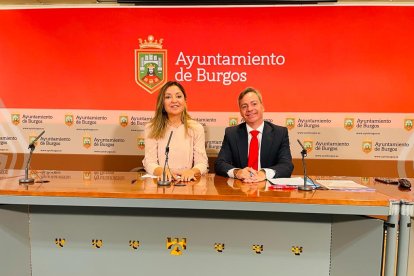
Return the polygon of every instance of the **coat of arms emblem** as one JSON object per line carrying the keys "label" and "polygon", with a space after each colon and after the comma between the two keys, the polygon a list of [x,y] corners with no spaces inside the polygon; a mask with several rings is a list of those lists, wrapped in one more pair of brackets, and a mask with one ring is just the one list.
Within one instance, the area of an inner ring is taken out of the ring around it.
{"label": "coat of arms emblem", "polygon": [[149,35],[147,39],[142,40],[140,37],[139,42],[140,49],[135,49],[135,77],[136,83],[140,86],[146,91],[152,94],[154,92],[158,90],[167,80],[167,50],[163,49],[162,48],[163,39],[156,40],[153,35]]}

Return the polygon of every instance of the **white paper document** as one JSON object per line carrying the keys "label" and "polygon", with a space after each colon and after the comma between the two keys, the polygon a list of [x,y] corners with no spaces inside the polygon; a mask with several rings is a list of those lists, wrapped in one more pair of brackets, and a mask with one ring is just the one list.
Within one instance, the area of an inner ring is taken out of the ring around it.
{"label": "white paper document", "polygon": [[146,174],[140,177],[143,178],[156,178],[158,177],[150,174]]}
{"label": "white paper document", "polygon": [[333,190],[371,190],[372,188],[367,187],[357,183],[351,180],[317,180],[317,182],[324,186],[328,189]]}
{"label": "white paper document", "polygon": [[[300,186],[304,186],[304,179],[301,177],[293,177],[291,178],[276,178],[267,180],[272,184],[275,185],[283,185]],[[313,184],[308,181],[308,184],[312,185]]]}

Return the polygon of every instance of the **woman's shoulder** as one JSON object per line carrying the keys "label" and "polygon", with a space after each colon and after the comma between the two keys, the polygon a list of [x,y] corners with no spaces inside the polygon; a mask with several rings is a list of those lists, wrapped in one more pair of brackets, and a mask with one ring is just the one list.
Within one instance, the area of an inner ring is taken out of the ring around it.
{"label": "woman's shoulder", "polygon": [[190,119],[189,121],[188,119],[188,124],[189,128],[191,128],[197,131],[198,130],[204,130],[204,127],[198,122],[192,119]]}
{"label": "woman's shoulder", "polygon": [[147,122],[144,126],[144,134],[145,132],[146,136],[150,134],[148,133],[151,133],[153,129],[153,124],[152,126],[151,122]]}

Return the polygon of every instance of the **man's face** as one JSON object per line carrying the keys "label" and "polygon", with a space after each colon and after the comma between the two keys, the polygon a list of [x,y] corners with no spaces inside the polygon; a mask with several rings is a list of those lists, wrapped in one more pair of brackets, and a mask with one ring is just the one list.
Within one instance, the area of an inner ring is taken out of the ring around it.
{"label": "man's face", "polygon": [[239,103],[240,113],[243,118],[247,124],[251,127],[255,129],[256,128],[263,122],[263,117],[264,107],[262,103],[260,101],[256,93],[250,92],[249,92],[241,99]]}

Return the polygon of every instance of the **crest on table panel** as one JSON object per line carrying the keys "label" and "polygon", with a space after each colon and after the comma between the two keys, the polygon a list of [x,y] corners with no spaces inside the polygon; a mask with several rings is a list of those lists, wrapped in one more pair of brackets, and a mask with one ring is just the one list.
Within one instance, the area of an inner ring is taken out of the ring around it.
{"label": "crest on table panel", "polygon": [[262,253],[264,248],[263,245],[254,244],[252,247],[252,250],[255,252],[253,253],[260,254]]}
{"label": "crest on table panel", "polygon": [[167,79],[167,50],[162,48],[163,39],[156,40],[153,35],[149,35],[146,39],[143,40],[139,37],[139,45],[140,49],[135,49],[135,79],[136,83],[146,91],[151,94],[158,90],[162,85],[166,83]]}
{"label": "crest on table panel", "polygon": [[137,250],[140,245],[140,241],[136,240],[130,240],[129,243],[130,248],[136,250]]}
{"label": "crest on table panel", "polygon": [[55,238],[55,242],[56,246],[60,248],[64,247],[65,243],[66,243],[66,239],[64,238]]}
{"label": "crest on table panel", "polygon": [[214,244],[214,248],[217,252],[221,253],[223,252],[225,248],[225,244],[223,243],[216,243]]}
{"label": "crest on table panel", "polygon": [[166,242],[166,246],[169,251],[170,249],[170,255],[173,255],[178,256],[183,254],[183,251],[185,251],[187,247],[187,239],[185,238],[174,238],[168,237]]}
{"label": "crest on table panel", "polygon": [[92,242],[91,240],[92,247],[99,249],[103,247],[103,240],[101,239],[92,239]]}
{"label": "crest on table panel", "polygon": [[303,247],[301,246],[292,246],[291,249],[292,253],[297,256],[299,256],[303,251]]}

